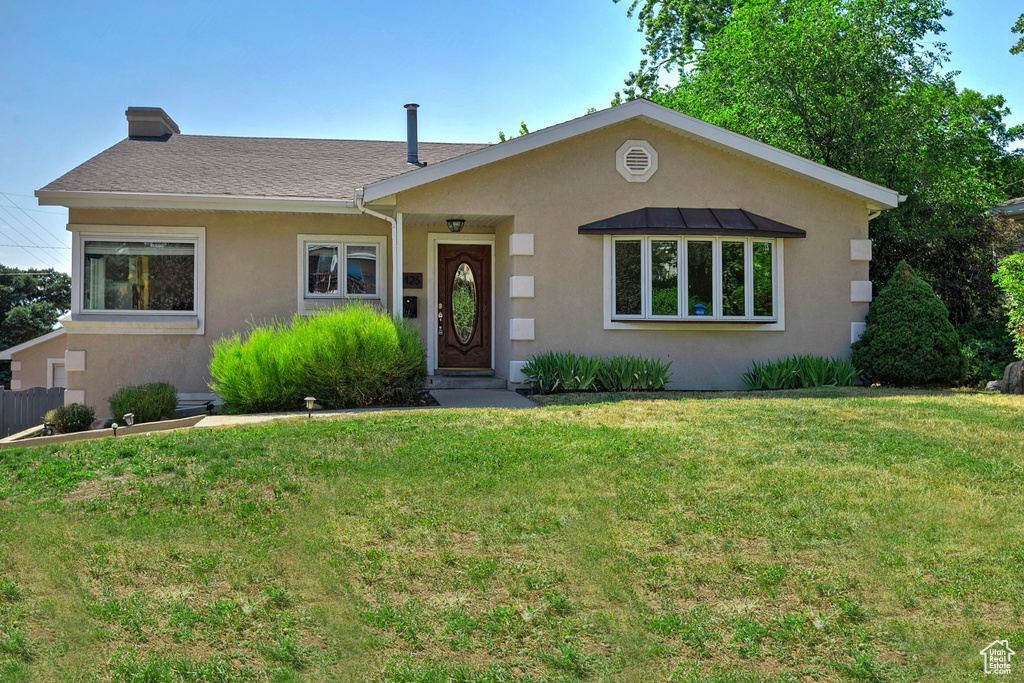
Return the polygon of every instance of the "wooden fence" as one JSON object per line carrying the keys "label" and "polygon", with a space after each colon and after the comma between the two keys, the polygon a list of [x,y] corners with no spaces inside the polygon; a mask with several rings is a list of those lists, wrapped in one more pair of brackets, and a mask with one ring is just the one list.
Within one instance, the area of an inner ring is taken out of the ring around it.
{"label": "wooden fence", "polygon": [[34,426],[43,424],[45,413],[64,404],[64,387],[57,387],[49,389],[42,387],[35,387],[18,391],[0,390],[0,438],[6,437]]}

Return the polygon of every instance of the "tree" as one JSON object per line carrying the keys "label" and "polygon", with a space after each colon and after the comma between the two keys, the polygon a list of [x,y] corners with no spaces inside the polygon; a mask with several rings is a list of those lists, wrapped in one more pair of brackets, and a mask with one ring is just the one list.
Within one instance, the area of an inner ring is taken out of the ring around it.
{"label": "tree", "polygon": [[[953,74],[940,71],[949,54],[941,43],[928,43],[942,28],[940,21],[950,14],[941,0],[758,0],[707,2],[699,0],[636,0],[633,4],[648,42],[640,69],[627,79],[627,98],[640,93],[659,103],[901,192],[908,200],[869,223],[875,246],[871,275],[875,283],[885,282],[904,258],[934,285],[958,323],[996,310],[998,297],[991,283],[993,241],[1006,233],[984,208],[1007,198],[1002,188],[1024,169],[1021,156],[1006,149],[1024,130],[1005,126],[1004,118],[1009,112],[1002,97],[957,89]],[[671,87],[659,86],[656,77],[663,69],[677,69],[680,83]]]}
{"label": "tree", "polygon": [[[1022,14],[1011,29],[1013,33],[1024,33],[1024,14]],[[1010,48],[1010,54],[1018,54],[1024,51],[1024,37],[1018,39],[1016,44]]]}
{"label": "tree", "polygon": [[[0,349],[6,349],[25,342],[53,330],[58,318],[70,308],[71,286],[70,277],[65,273],[51,269],[43,271],[26,271],[0,265]],[[9,384],[11,376],[9,360],[0,366],[0,381]]]}

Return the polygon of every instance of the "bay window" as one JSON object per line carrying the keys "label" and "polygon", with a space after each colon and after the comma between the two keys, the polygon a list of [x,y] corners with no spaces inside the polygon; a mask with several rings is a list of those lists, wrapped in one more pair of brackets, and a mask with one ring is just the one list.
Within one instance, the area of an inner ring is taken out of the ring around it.
{"label": "bay window", "polygon": [[611,238],[613,303],[612,319],[626,321],[647,320],[651,321],[724,322],[775,322],[778,318],[778,291],[777,240],[764,238],[703,236],[616,236]]}

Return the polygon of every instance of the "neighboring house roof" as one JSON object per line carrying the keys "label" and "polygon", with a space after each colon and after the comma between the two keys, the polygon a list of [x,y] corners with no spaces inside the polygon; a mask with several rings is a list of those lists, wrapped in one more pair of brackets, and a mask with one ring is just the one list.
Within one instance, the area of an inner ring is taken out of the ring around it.
{"label": "neighboring house roof", "polygon": [[688,208],[661,208],[650,207],[632,211],[578,227],[579,234],[628,234],[747,236],[770,238],[803,238],[807,236],[804,230],[740,209]]}
{"label": "neighboring house roof", "polygon": [[1024,216],[1024,197],[1004,201],[989,208],[992,214],[1003,214],[1010,218],[1016,219]]}
{"label": "neighboring house roof", "polygon": [[596,112],[495,145],[407,173],[401,176],[376,181],[365,187],[365,200],[369,202],[415,187],[631,119],[638,119],[741,157],[864,201],[873,210],[895,208],[902,199],[898,192],[856,177],[646,100],[638,99]]}
{"label": "neighboring house roof", "polygon": [[[37,191],[39,199],[70,199],[66,194],[97,193],[96,201],[129,199],[131,195],[164,195],[168,197],[247,198],[291,198],[353,201],[355,188],[417,168],[407,162],[406,142],[236,137],[176,134],[157,138],[126,138]],[[418,157],[429,165],[486,147],[480,144],[420,142]]]}
{"label": "neighboring house roof", "polygon": [[7,348],[0,352],[0,360],[11,360],[13,354],[20,352],[43,342],[48,341],[66,333],[66,329],[62,327],[50,332],[37,337],[18,345]]}

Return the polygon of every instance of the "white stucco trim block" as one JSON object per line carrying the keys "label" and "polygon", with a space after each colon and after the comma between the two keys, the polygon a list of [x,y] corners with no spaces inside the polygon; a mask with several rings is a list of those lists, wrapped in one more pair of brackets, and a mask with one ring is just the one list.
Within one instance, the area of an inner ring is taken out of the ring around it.
{"label": "white stucco trim block", "polygon": [[10,385],[11,383],[11,390],[16,391],[21,390],[22,386],[22,381],[19,379],[12,379]]}
{"label": "white stucco trim block", "polygon": [[850,291],[851,303],[858,303],[871,302],[873,298],[872,293],[872,285],[871,281],[851,281]]}
{"label": "white stucco trim block", "polygon": [[850,239],[850,261],[872,261],[872,241],[869,239]]}
{"label": "white stucco trim block", "polygon": [[515,341],[533,341],[535,338],[535,318],[512,318],[510,321],[510,340]]}
{"label": "white stucco trim block", "polygon": [[85,404],[86,391],[79,389],[74,390],[66,389],[64,395],[64,405],[69,405],[73,403]]}
{"label": "white stucco trim block", "polygon": [[522,372],[523,368],[527,365],[528,361],[510,361],[509,376],[509,380],[514,383],[522,383],[527,381],[527,377]]}
{"label": "white stucco trim block", "polygon": [[851,339],[850,343],[852,344],[859,340],[860,337],[866,329],[867,324],[863,322],[852,322],[851,325]]}
{"label": "white stucco trim block", "polygon": [[67,372],[76,371],[86,371],[86,350],[67,350],[65,353],[65,368]]}
{"label": "white stucco trim block", "polygon": [[511,276],[509,283],[510,298],[534,298],[534,276]]}
{"label": "white stucco trim block", "polygon": [[22,368],[22,361],[18,360],[12,360],[11,363],[11,368],[12,372],[20,371]]}
{"label": "white stucco trim block", "polygon": [[510,256],[534,256],[534,237],[533,233],[511,233],[509,240],[509,248]]}

